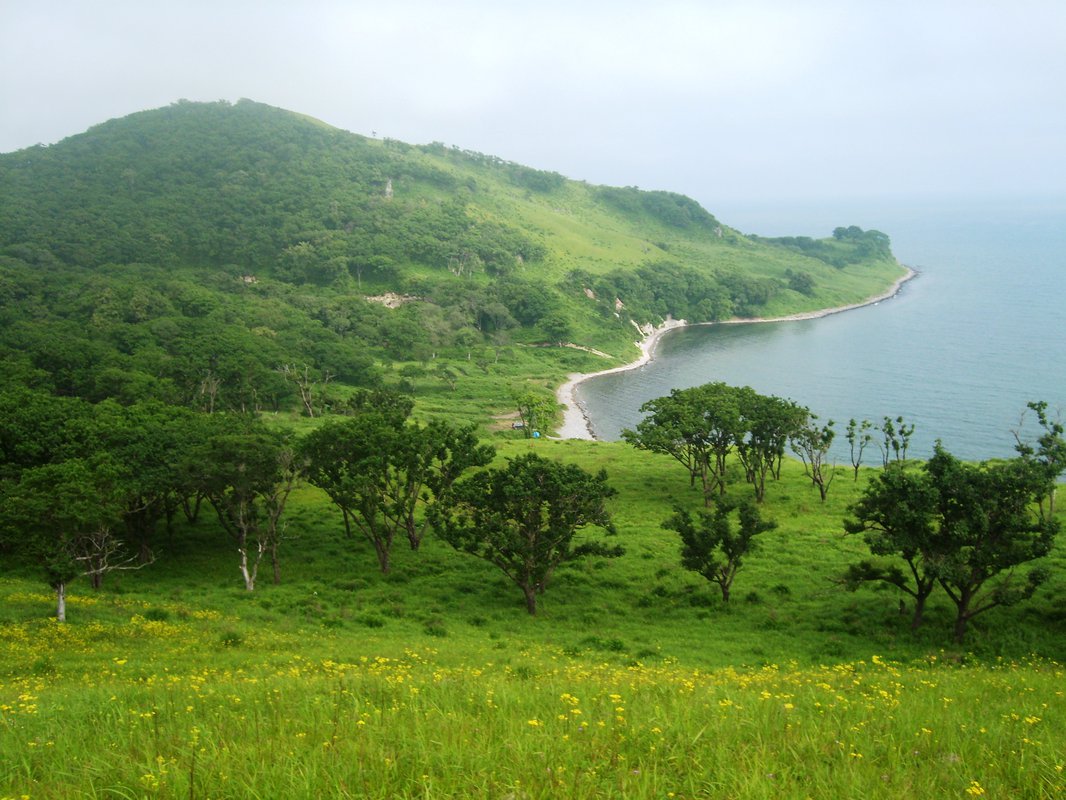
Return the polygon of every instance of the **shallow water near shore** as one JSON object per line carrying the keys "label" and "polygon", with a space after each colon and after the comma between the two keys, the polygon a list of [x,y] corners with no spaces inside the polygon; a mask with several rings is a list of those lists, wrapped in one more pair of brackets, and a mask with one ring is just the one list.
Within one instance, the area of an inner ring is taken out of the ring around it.
{"label": "shallow water near shore", "polygon": [[[658,342],[652,362],[638,369],[589,379],[575,389],[597,438],[612,440],[641,420],[640,404],[678,388],[719,380],[796,400],[824,419],[837,420],[836,460],[847,464],[848,454],[842,431],[850,418],[880,420],[901,415],[916,426],[910,455],[927,458],[937,437],[959,458],[980,459],[1014,455],[1014,431],[1028,400],[1043,400],[1066,414],[1066,202],[905,203],[786,208],[753,207],[721,210],[721,218],[742,231],[767,235],[828,235],[835,226],[855,224],[888,232],[898,259],[921,272],[893,300],[812,321],[690,327],[668,333]],[[880,459],[872,447],[865,462]]]}

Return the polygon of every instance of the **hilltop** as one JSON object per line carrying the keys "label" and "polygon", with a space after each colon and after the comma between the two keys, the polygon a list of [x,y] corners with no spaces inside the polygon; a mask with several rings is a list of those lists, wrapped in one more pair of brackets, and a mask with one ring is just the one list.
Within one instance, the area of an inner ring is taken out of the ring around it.
{"label": "hilltop", "polygon": [[[242,99],[235,104],[181,102],[106,122],[58,143],[0,155],[0,288],[8,301],[0,321],[0,355],[20,381],[59,393],[129,401],[142,396],[200,405],[206,391],[225,408],[292,407],[296,391],[276,374],[284,363],[340,385],[370,385],[383,381],[382,369],[403,362],[441,367],[450,358],[511,379],[533,377],[547,386],[574,369],[592,370],[633,360],[638,326],[674,317],[696,322],[800,312],[857,302],[881,290],[901,274],[884,234],[842,226],[822,241],[803,237],[769,240],[736,232],[688,197],[670,192],[599,186],[438,143],[420,146],[359,136],[292,112]],[[542,348],[532,360],[515,346],[575,344],[579,349]],[[419,368],[411,368],[407,383],[417,386]]]}

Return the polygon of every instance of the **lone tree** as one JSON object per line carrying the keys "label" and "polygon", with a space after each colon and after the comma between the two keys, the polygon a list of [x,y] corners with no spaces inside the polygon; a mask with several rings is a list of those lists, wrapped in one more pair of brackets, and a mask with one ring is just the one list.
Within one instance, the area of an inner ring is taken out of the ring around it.
{"label": "lone tree", "polygon": [[551,424],[558,410],[558,404],[554,397],[540,393],[534,390],[513,388],[511,393],[512,401],[517,412],[526,438],[532,438],[534,432]]}
{"label": "lone tree", "polygon": [[[762,520],[756,506],[750,502],[738,504],[720,501],[713,512],[701,511],[698,525],[688,511],[677,507],[673,516],[663,523],[663,528],[678,532],[682,540],[682,566],[701,575],[720,586],[723,602],[729,602],[732,585],[745,557],[754,549],[754,536],[777,528],[777,522]],[[738,512],[738,526],[734,528],[732,521],[734,509]]]}
{"label": "lone tree", "polygon": [[1042,510],[1033,510],[1047,488],[1046,475],[1039,466],[1023,458],[998,463],[966,464],[947,453],[938,442],[932,459],[925,466],[939,492],[938,513],[941,537],[947,543],[945,559],[938,576],[940,584],[956,606],[955,642],[963,641],[969,621],[995,606],[1014,604],[1030,597],[1049,576],[1045,568],[1034,568],[1024,578],[1014,572],[1017,566],[1047,555],[1051,551],[1059,524]]}
{"label": "lone tree", "polygon": [[1020,431],[1015,431],[1016,450],[1022,458],[1031,463],[1038,472],[1042,473],[1046,484],[1045,488],[1039,499],[1042,514],[1046,505],[1046,516],[1054,516],[1057,479],[1066,468],[1066,442],[1063,438],[1064,428],[1060,421],[1049,416],[1046,402],[1040,401],[1027,403],[1027,410],[1035,413],[1041,433],[1038,437],[1035,445],[1022,439]]}
{"label": "lone tree", "polygon": [[485,470],[456,485],[445,503],[432,511],[434,529],[455,548],[475,555],[495,565],[522,590],[529,614],[536,615],[537,595],[544,592],[555,570],[560,564],[590,555],[613,557],[623,554],[622,548],[597,541],[574,542],[577,531],[588,525],[599,526],[609,535],[615,533],[604,502],[617,492],[606,484],[606,473],[590,474],[577,466],[545,459],[533,453],[509,460],[506,468]]}
{"label": "lone tree", "polygon": [[853,479],[856,483],[862,463],[865,449],[874,439],[870,432],[873,428],[873,424],[865,418],[860,424],[853,417],[849,421],[846,431],[846,438],[850,447],[850,458],[853,469]]}
{"label": "lone tree", "polygon": [[825,503],[829,488],[835,476],[835,464],[827,464],[828,452],[835,437],[834,423],[831,419],[823,427],[817,424],[817,416],[810,413],[805,423],[791,435],[789,442],[792,450],[801,460],[807,475],[819,490],[821,501]]}
{"label": "lone tree", "polygon": [[122,490],[118,481],[118,470],[104,458],[91,463],[85,459],[74,458],[23,470],[18,481],[5,484],[0,495],[0,531],[14,547],[32,557],[42,568],[45,578],[56,594],[56,619],[65,622],[67,585],[77,577],[87,575],[98,585],[98,578],[108,571],[130,566],[134,558],[122,556],[120,545],[111,533],[112,526],[121,520]]}

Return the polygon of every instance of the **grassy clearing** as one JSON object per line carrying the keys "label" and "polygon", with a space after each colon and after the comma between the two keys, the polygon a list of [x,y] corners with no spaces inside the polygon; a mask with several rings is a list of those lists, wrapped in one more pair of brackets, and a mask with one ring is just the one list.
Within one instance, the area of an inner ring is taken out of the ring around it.
{"label": "grassy clearing", "polygon": [[[280,585],[243,591],[231,546],[208,516],[159,541],[160,561],[145,570],[110,577],[101,592],[72,586],[66,626],[49,621],[53,600],[31,570],[11,570],[0,581],[0,798],[137,797],[685,797],[1062,796],[1066,725],[1064,688],[1066,585],[1062,548],[1048,560],[1056,575],[1028,605],[980,616],[965,649],[950,648],[950,608],[938,598],[922,631],[912,636],[894,593],[843,591],[833,580],[864,548],[843,536],[840,521],[859,489],[842,470],[824,508],[797,464],[787,464],[783,481],[769,487],[765,513],[781,526],[765,536],[736,581],[734,604],[724,607],[713,586],[678,566],[678,539],[658,526],[675,503],[699,503],[675,463],[619,444],[540,441],[537,452],[608,472],[620,494],[611,502],[625,557],[579,562],[561,569],[543,597],[540,617],[527,616],[520,592],[491,566],[429,539],[418,553],[397,547],[392,575],[378,574],[369,545],[342,537],[339,516],[308,486],[293,496]],[[501,458],[527,451],[530,442],[499,438]]]}

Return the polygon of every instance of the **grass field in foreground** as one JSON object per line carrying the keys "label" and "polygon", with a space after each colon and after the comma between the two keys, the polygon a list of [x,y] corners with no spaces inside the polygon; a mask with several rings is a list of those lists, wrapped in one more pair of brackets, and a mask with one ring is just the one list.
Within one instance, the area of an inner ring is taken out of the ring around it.
{"label": "grass field in foreground", "polygon": [[[35,651],[39,663],[57,665],[70,653],[94,654],[80,670],[47,669],[1,681],[0,784],[6,797],[300,797],[740,797],[1058,797],[1065,790],[1063,666],[1042,660],[971,667],[937,663],[935,657],[903,666],[877,657],[826,667],[771,664],[760,668],[700,670],[670,660],[649,664],[571,657],[545,646],[472,649],[447,642],[402,650],[372,638],[328,636],[339,659],[303,658],[298,643],[263,632],[203,643],[215,615],[193,612],[187,619],[151,620],[134,613],[126,624],[77,627],[43,623],[9,627],[5,651]],[[191,651],[205,656],[200,666],[171,668],[167,663],[188,664]]]}
{"label": "grass field in foreground", "polygon": [[[725,607],[705,580],[679,569],[677,537],[659,528],[674,503],[699,504],[679,466],[620,444],[540,441],[537,452],[608,472],[619,493],[611,505],[626,556],[580,562],[562,569],[544,594],[539,617],[525,615],[520,593],[489,565],[428,539],[419,553],[397,547],[392,575],[378,574],[369,545],[341,538],[339,518],[317,492],[306,487],[293,499],[280,584],[242,590],[231,545],[208,516],[159,541],[159,561],[144,570],[110,576],[98,594],[80,582],[71,588],[66,626],[51,622],[52,598],[31,567],[9,571],[0,581],[0,798],[281,797],[933,797],[1059,797],[1065,793],[1066,712],[1063,621],[1066,580],[1061,545],[1048,561],[1055,575],[1030,603],[978,617],[963,649],[950,646],[950,607],[938,597],[922,630],[912,636],[891,592],[844,592],[833,579],[865,550],[860,541],[842,536],[841,519],[863,485],[842,469],[824,507],[795,462],[768,489],[765,515],[778,521],[736,579],[735,602]],[[526,452],[528,442],[500,440],[502,456]]]}

